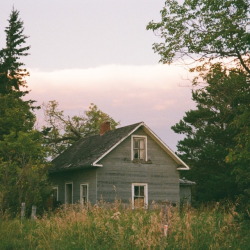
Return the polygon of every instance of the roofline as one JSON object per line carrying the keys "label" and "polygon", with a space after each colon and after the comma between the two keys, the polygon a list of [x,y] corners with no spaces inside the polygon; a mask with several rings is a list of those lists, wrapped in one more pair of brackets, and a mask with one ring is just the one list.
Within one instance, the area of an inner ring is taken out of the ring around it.
{"label": "roofline", "polygon": [[97,164],[97,162],[98,162],[103,158],[110,152],[115,148],[122,142],[127,138],[135,131],[141,126],[145,124],[142,122],[137,125],[139,126],[137,126],[125,136],[120,140],[112,147],[108,150],[94,162],[93,162],[92,166],[93,164],[93,166],[100,165],[102,164]]}
{"label": "roofline", "polygon": [[122,142],[126,139],[139,128],[139,127],[144,126],[148,132],[163,149],[164,150],[179,164],[179,168],[178,166],[177,170],[188,170],[190,169],[188,165],[181,160],[163,141],[143,122],[140,122],[136,127],[120,140],[112,147],[108,150],[102,155],[94,162],[90,165],[94,166],[103,167],[103,165],[102,164],[98,164],[98,162],[102,159],[115,148]]}
{"label": "roofline", "polygon": [[144,126],[148,131],[151,135],[152,137],[156,139],[156,143],[158,141],[161,145],[164,150],[179,164],[179,168],[178,166],[177,170],[188,170],[190,169],[188,165],[179,158],[169,147],[170,146],[168,146],[151,130],[145,123]]}
{"label": "roofline", "polygon": [[91,164],[91,166],[96,167],[103,167],[103,164],[97,164],[96,161],[95,162]]}

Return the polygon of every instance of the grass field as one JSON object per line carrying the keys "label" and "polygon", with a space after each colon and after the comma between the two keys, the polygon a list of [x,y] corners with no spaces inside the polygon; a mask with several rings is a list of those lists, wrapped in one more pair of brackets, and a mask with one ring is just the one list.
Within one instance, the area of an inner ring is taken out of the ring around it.
{"label": "grass field", "polygon": [[[117,203],[110,206],[89,206],[88,209],[77,206],[59,209],[56,213],[49,213],[35,220],[15,218],[17,219],[0,218],[0,249],[91,249],[173,249],[199,249],[203,250],[208,249],[250,249],[249,227],[250,225],[249,221],[243,220],[233,207],[228,208],[222,207],[218,204],[212,207],[205,207],[197,209],[189,208],[178,209],[173,207],[157,208],[151,210],[123,208],[121,204]],[[168,225],[167,235],[164,235],[163,225]]]}

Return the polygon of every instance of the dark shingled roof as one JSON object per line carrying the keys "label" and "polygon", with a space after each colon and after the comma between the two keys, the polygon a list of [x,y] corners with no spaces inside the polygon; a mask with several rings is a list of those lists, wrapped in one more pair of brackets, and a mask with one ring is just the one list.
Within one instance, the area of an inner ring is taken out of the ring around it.
{"label": "dark shingled roof", "polygon": [[103,135],[96,135],[83,138],[76,142],[70,147],[52,161],[52,166],[49,171],[51,173],[83,168],[93,167],[92,164],[110,149],[131,132],[142,123],[137,123],[127,126],[123,127],[113,130],[107,132]]}

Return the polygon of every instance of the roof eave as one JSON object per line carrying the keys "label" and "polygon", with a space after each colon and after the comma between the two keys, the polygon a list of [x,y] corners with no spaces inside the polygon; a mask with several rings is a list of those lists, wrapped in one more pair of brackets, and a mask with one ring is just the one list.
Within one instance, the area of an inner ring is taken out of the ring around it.
{"label": "roof eave", "polygon": [[145,124],[143,124],[146,129],[155,140],[157,142],[158,142],[163,149],[173,158],[175,162],[179,164],[180,167],[177,168],[177,170],[190,170],[189,166],[184,162],[169,148],[155,133]]}
{"label": "roof eave", "polygon": [[187,166],[189,168],[177,168],[177,170],[189,170],[191,169]]}
{"label": "roof eave", "polygon": [[95,161],[95,162],[91,164],[91,166],[96,167],[103,167],[103,164],[97,164],[98,161]]}

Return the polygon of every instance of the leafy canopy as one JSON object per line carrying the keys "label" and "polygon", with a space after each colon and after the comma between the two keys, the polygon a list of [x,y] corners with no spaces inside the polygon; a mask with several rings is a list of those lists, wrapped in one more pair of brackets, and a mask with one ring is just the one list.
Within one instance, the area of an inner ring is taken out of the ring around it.
{"label": "leafy canopy", "polygon": [[100,110],[95,104],[91,103],[88,110],[84,112],[84,115],[76,116],[72,116],[72,117],[65,115],[63,110],[59,110],[59,104],[55,100],[50,102],[44,106],[46,125],[43,129],[44,133],[47,143],[50,147],[52,156],[55,156],[59,154],[72,144],[74,142],[84,137],[94,135],[99,133],[100,126],[103,122],[108,121],[110,122],[111,129],[115,129],[119,123],[117,122],[107,114]]}
{"label": "leafy canopy", "polygon": [[164,63],[171,63],[178,59],[185,59],[190,58],[203,62],[208,60],[229,58],[241,65],[248,74],[250,74],[250,64],[249,60],[250,46],[249,21],[249,0],[215,0],[211,1],[203,0],[187,0],[180,4],[174,0],[167,0],[161,12],[161,21],[157,22],[151,21],[146,28],[153,31],[160,37],[162,41],[158,43],[154,43],[153,50],[161,56],[160,61]]}
{"label": "leafy canopy", "polygon": [[146,28],[153,31],[160,37],[160,42],[153,45],[154,51],[159,54],[163,63],[172,63],[180,60],[185,64],[192,62],[194,66],[189,70],[198,72],[198,76],[193,79],[193,99],[196,104],[196,109],[188,111],[180,122],[171,128],[177,133],[184,134],[185,138],[177,143],[179,155],[191,165],[191,171],[187,175],[197,183],[196,192],[197,201],[221,200],[219,199],[238,197],[246,210],[249,209],[250,191],[249,186],[250,178],[249,174],[250,158],[249,149],[250,133],[249,129],[250,105],[250,27],[249,16],[250,4],[248,0],[185,0],[181,3],[174,0],[167,0],[161,12],[161,20],[157,22],[151,21]]}

